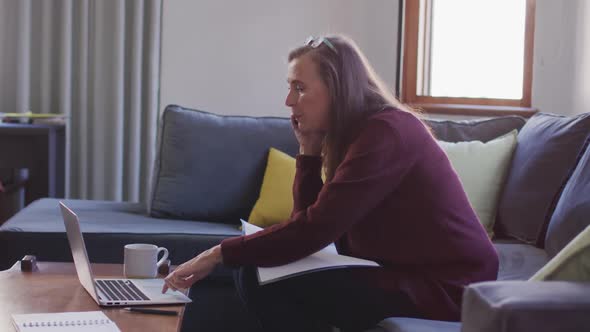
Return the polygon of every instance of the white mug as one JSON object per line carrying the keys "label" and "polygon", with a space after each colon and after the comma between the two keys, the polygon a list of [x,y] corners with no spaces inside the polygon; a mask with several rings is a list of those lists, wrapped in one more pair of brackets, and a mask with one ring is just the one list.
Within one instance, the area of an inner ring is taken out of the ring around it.
{"label": "white mug", "polygon": [[[168,250],[165,248],[150,244],[128,244],[124,246],[124,273],[127,278],[156,278],[158,268],[165,262],[169,255]],[[163,257],[157,262],[157,258],[160,252],[164,252]]]}

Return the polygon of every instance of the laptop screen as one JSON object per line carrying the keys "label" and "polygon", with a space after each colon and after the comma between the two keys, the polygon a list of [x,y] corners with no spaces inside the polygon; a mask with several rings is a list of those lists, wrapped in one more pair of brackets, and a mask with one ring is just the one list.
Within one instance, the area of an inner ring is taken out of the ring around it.
{"label": "laptop screen", "polygon": [[83,286],[98,303],[97,293],[94,284],[94,280],[85,245],[79,223],[77,215],[72,211],[62,202],[60,202],[60,208],[63,217],[68,239],[72,253],[73,258],[78,277],[80,282]]}

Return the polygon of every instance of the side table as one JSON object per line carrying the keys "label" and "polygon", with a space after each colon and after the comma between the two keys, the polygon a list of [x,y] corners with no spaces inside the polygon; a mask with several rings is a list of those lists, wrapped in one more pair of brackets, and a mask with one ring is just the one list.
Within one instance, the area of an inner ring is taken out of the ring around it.
{"label": "side table", "polygon": [[65,194],[65,124],[18,124],[0,123],[0,168],[10,168],[18,169],[25,168],[29,170],[29,179],[25,191],[25,206],[37,199],[44,197],[50,197],[63,198]]}

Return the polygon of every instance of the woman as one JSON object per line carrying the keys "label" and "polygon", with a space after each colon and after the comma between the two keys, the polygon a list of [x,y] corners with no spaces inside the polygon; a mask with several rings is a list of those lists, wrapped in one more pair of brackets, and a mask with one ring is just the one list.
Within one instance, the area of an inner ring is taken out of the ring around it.
{"label": "woman", "polygon": [[[236,284],[241,297],[267,331],[304,331],[321,330],[330,325],[347,330],[360,330],[370,327],[386,317],[403,316],[442,320],[459,320],[462,291],[466,284],[496,279],[498,268],[497,254],[469,203],[455,171],[425,125],[408,109],[391,96],[354,43],[340,35],[313,39],[289,53],[287,106],[291,109],[292,126],[300,146],[293,192],[294,208],[289,220],[252,235],[231,238],[183,264],[166,278],[164,290],[186,288],[210,273],[218,263],[238,268]],[[276,266],[291,262],[313,253],[334,241],[341,254],[377,261],[382,267],[345,269],[312,273],[263,286],[257,285],[255,266]],[[321,178],[322,167],[326,176],[325,184]]]}

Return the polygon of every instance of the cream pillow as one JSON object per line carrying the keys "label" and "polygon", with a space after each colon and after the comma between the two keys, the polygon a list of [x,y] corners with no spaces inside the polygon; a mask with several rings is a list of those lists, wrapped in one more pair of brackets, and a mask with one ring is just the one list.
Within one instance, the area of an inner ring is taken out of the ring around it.
{"label": "cream pillow", "polygon": [[588,226],[569,243],[552,259],[528,280],[534,281],[553,280],[590,282],[590,226]]}
{"label": "cream pillow", "polygon": [[493,230],[499,198],[517,141],[517,129],[486,143],[478,141],[459,142],[455,143],[438,141],[439,145],[446,153],[452,165],[457,172],[468,198],[480,221],[485,228],[490,239],[493,235]]}

